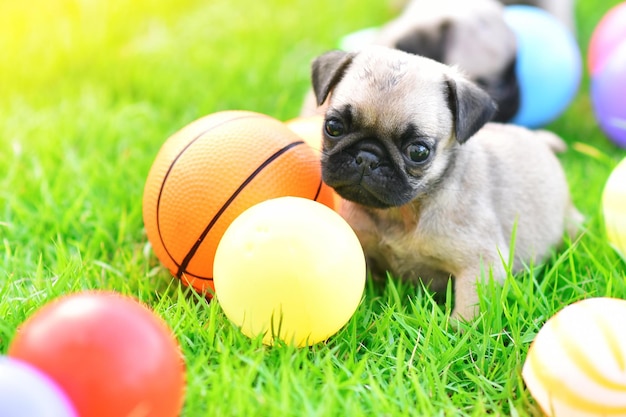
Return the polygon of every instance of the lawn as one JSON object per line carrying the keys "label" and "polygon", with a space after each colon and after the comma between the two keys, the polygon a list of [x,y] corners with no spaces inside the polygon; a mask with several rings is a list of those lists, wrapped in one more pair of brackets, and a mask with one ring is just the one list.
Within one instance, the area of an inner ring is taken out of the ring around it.
{"label": "lawn", "polygon": [[[149,248],[142,224],[141,201],[146,175],[164,139],[198,117],[225,109],[253,110],[284,120],[297,116],[308,82],[310,60],[334,46],[344,33],[383,23],[396,13],[386,1],[308,1],[181,0],[176,2],[141,0],[37,0],[26,2],[0,1],[0,337],[0,353],[5,353],[18,326],[41,305],[64,294],[87,289],[112,289],[141,299],[166,320],[181,343],[187,367],[187,390],[183,416],[366,416],[469,416],[498,415],[533,416],[541,414],[521,379],[521,369],[531,341],[546,320],[565,305],[584,298],[602,296],[626,298],[626,264],[606,242],[600,203],[603,186],[612,169],[626,154],[606,139],[594,121],[588,93],[589,80],[586,74],[575,102],[550,128],[562,135],[571,147],[561,158],[567,172],[575,203],[588,218],[584,234],[555,254],[548,264],[510,278],[503,286],[490,284],[480,288],[482,316],[458,330],[449,325],[449,305],[437,304],[425,290],[390,278],[386,286],[367,285],[363,301],[348,325],[326,342],[302,350],[289,346],[267,347],[242,335],[226,318],[216,302],[209,303],[184,288],[161,267]],[[595,24],[617,0],[578,0],[579,40],[584,53]]]}

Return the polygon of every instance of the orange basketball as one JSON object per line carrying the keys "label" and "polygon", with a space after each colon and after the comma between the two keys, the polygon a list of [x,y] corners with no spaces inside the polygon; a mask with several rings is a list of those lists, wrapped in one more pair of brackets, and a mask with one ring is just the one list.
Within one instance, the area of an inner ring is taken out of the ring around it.
{"label": "orange basketball", "polygon": [[163,144],[148,174],[143,197],[143,218],[147,236],[158,259],[185,284],[210,295],[213,290],[213,259],[218,244],[225,230],[236,217],[248,208],[267,199],[285,196],[293,196],[312,199],[333,207],[333,197],[329,188],[322,185],[319,156],[304,141],[279,121],[266,115],[245,111],[223,111],[198,119],[174,134]]}
{"label": "orange basketball", "polygon": [[[322,132],[324,121],[324,116],[320,115],[314,115],[312,116],[307,116],[299,117],[289,120],[285,123],[289,128],[311,146],[320,157],[322,152]],[[324,183],[323,187],[328,188],[330,193],[333,195],[334,207],[338,212],[342,199],[333,189]]]}

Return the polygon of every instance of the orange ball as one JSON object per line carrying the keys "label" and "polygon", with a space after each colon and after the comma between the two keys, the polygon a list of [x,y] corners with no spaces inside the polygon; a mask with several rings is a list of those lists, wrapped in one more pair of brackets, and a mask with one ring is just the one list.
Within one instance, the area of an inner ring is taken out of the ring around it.
{"label": "orange ball", "polygon": [[[309,116],[298,117],[290,120],[285,123],[289,128],[311,146],[316,153],[321,157],[322,151],[322,132],[324,120],[324,116],[320,115],[315,115]],[[327,188],[329,193],[331,193],[333,197],[335,211],[338,211],[342,200],[340,196],[330,187],[324,183],[323,187]]]}
{"label": "orange ball", "polygon": [[266,115],[245,111],[223,111],[198,119],[174,134],[163,144],[148,174],[143,197],[143,218],[147,236],[158,259],[185,284],[210,296],[213,291],[213,261],[217,246],[225,230],[236,217],[248,208],[265,200],[285,196],[308,198],[333,207],[333,194],[322,182],[319,156],[299,137],[279,121]]}

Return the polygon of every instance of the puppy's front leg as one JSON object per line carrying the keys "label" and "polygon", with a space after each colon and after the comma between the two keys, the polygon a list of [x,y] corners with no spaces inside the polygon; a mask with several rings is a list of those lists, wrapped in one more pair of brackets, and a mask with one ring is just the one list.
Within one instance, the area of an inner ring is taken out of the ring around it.
{"label": "puppy's front leg", "polygon": [[469,268],[456,275],[454,281],[454,307],[451,316],[454,320],[463,320],[468,321],[473,319],[479,312],[479,300],[477,290],[477,286],[487,281],[490,271],[495,282],[503,282],[506,276],[506,270],[500,261],[496,261],[476,268]]}
{"label": "puppy's front leg", "polygon": [[474,318],[479,312],[477,288],[476,287],[480,280],[479,276],[480,272],[472,269],[464,271],[465,272],[454,277],[454,307],[451,316],[453,320],[464,320],[468,321]]}

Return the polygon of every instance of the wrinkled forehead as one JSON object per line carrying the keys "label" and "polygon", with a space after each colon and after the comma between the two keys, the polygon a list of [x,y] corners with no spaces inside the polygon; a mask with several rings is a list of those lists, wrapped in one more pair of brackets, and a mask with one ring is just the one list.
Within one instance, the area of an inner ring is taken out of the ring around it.
{"label": "wrinkled forehead", "polygon": [[390,50],[382,54],[372,54],[363,52],[356,56],[351,66],[333,92],[331,99],[331,108],[339,110],[349,109],[352,118],[362,127],[376,128],[390,134],[395,133],[409,122],[419,122],[422,133],[434,137],[452,128],[452,117],[449,109],[447,88],[445,82],[445,67],[433,61]]}

